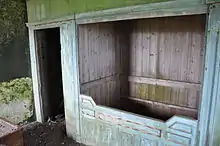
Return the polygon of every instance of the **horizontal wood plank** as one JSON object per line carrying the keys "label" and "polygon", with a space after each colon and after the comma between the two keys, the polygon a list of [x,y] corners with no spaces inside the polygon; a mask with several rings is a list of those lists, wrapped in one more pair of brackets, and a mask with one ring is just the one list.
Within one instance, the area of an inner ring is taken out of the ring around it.
{"label": "horizontal wood plank", "polygon": [[180,82],[178,81],[165,80],[159,79],[150,78],[142,77],[129,76],[128,78],[129,82],[139,83],[146,84],[157,85],[164,86],[173,87],[180,88],[193,89],[200,90],[201,88],[201,84],[195,83]]}
{"label": "horizontal wood plank", "polygon": [[164,103],[154,101],[141,99],[133,97],[120,97],[123,98],[127,98],[131,100],[141,102],[141,103],[145,103],[153,105],[163,106],[163,107],[176,109],[183,110],[190,112],[197,113],[198,111],[198,109],[196,109],[180,106],[175,105]]}
{"label": "horizontal wood plank", "polygon": [[100,85],[106,82],[119,80],[119,76],[117,75],[112,75],[114,76],[110,76],[106,77],[96,80],[91,81],[81,84],[81,89],[84,90],[88,89],[95,86]]}

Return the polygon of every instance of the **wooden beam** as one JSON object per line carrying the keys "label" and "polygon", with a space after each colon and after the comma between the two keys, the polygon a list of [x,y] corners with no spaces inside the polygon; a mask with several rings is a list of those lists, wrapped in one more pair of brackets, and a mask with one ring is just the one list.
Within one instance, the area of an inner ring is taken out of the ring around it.
{"label": "wooden beam", "polygon": [[77,24],[95,23],[102,22],[112,21],[125,20],[135,19],[148,18],[162,17],[175,16],[189,15],[202,14],[207,13],[207,5],[203,4],[201,0],[174,0],[176,1],[172,1],[157,3],[140,5],[120,8],[111,9],[99,11],[98,11],[76,14],[76,18]]}
{"label": "wooden beam", "polygon": [[91,81],[81,84],[81,89],[84,90],[88,89],[95,86],[102,84],[106,82],[119,80],[119,76],[117,75],[112,75],[114,76],[110,76],[95,80]]}
{"label": "wooden beam", "polygon": [[198,110],[196,109],[186,107],[175,105],[164,103],[153,101],[141,99],[133,97],[121,97],[123,98],[127,98],[131,100],[140,102],[149,104],[154,105],[163,106],[167,108],[172,108],[186,111],[196,113],[198,113]]}
{"label": "wooden beam", "polygon": [[66,127],[67,135],[72,138],[78,142],[80,142],[80,116],[79,99],[80,87],[78,69],[78,49],[77,28],[75,21],[69,21],[69,23],[65,24],[60,27],[61,41],[61,53],[62,73],[63,87],[64,97],[65,113]]}
{"label": "wooden beam", "polygon": [[50,20],[46,20],[38,22],[26,23],[27,28],[28,27],[36,30],[39,29],[51,28],[58,27],[64,24],[68,23],[68,21],[74,21],[75,19],[75,13],[74,15],[63,17],[55,19]]}
{"label": "wooden beam", "polygon": [[36,120],[39,122],[44,122],[43,102],[41,94],[40,85],[41,85],[40,82],[39,67],[39,63],[37,58],[38,54],[36,49],[36,45],[35,38],[36,37],[33,29],[29,29],[29,37],[30,51],[31,65],[33,88],[33,92],[35,108]]}
{"label": "wooden beam", "polygon": [[201,89],[201,85],[197,83],[191,83],[176,81],[167,80],[157,79],[142,77],[129,76],[128,79],[130,82],[139,83],[145,84],[158,85],[162,86],[175,87],[179,88],[194,89],[199,90]]}
{"label": "wooden beam", "polygon": [[207,37],[206,38],[206,54],[205,61],[203,85],[202,95],[200,109],[199,127],[198,129],[200,133],[199,138],[199,146],[209,145],[212,146],[219,145],[220,143],[220,125],[219,127],[220,117],[219,113],[220,111],[220,105],[219,107],[220,101],[220,65],[220,20],[220,4],[216,5],[210,7],[210,13],[207,22],[208,22],[206,30]]}

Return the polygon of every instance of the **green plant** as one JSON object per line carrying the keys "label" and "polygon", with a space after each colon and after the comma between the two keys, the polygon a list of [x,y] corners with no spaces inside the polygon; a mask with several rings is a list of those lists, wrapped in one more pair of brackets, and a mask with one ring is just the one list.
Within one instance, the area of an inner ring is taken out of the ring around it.
{"label": "green plant", "polygon": [[4,82],[0,83],[0,103],[4,103],[6,104],[12,101],[19,100],[28,100],[32,101],[32,82],[31,78],[17,78],[19,79],[10,80],[12,81]]}

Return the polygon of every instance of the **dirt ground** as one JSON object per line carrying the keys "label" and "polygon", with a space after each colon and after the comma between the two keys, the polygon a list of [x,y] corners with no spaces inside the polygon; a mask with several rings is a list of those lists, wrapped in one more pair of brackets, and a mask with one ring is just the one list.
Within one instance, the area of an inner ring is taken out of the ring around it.
{"label": "dirt ground", "polygon": [[34,122],[27,125],[23,126],[24,130],[23,136],[24,140],[24,146],[83,146],[82,144],[76,143],[76,142],[72,140],[67,138],[65,134],[65,125],[63,121],[57,122],[51,122],[53,121],[42,124],[37,122]]}

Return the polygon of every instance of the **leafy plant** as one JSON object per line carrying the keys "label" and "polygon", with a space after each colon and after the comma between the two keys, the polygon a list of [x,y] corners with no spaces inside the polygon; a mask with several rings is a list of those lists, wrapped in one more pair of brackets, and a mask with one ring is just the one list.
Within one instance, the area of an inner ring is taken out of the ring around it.
{"label": "leafy plant", "polygon": [[6,82],[4,82],[0,83],[0,103],[4,103],[6,104],[12,101],[19,100],[32,100],[32,82],[31,78],[27,78],[29,77],[25,78],[20,78],[16,79]]}

